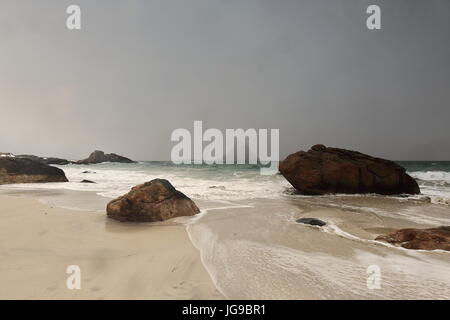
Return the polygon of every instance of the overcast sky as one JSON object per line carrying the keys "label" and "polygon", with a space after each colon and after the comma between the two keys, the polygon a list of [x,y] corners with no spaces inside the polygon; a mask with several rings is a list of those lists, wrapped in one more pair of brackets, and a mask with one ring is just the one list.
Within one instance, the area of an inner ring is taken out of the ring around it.
{"label": "overcast sky", "polygon": [[[279,128],[281,156],[321,143],[331,146],[348,148],[396,160],[450,160],[450,0],[400,0],[392,1],[332,0],[143,0],[139,1],[87,0],[1,0],[0,5],[0,151],[77,159],[85,157],[95,149],[119,153],[137,160],[169,160],[172,146],[170,135],[175,128],[193,128],[193,120],[203,120],[205,128]],[[76,3],[82,8],[82,31],[69,31],[66,27],[66,7]],[[369,4],[379,4],[382,11],[382,30],[371,31],[366,28],[366,9]]]}

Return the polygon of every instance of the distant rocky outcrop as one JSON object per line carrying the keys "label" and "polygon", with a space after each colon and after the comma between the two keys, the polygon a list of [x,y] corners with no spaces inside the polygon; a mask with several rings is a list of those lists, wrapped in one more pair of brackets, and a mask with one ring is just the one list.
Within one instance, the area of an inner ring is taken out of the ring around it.
{"label": "distant rocky outcrop", "polygon": [[24,158],[12,157],[0,157],[0,184],[29,183],[61,182],[66,182],[68,181],[64,173],[64,171],[58,168],[47,165],[40,162]]}
{"label": "distant rocky outcrop", "polygon": [[107,216],[122,222],[150,222],[161,221],[180,216],[191,216],[201,212],[193,201],[181,192],[176,190],[169,181],[162,179],[156,179],[149,182],[133,187],[130,192],[108,203],[107,208]]}
{"label": "distant rocky outcrop", "polygon": [[106,154],[102,151],[97,150],[90,154],[90,156],[86,159],[77,161],[76,164],[96,164],[106,162],[131,163],[135,163],[136,162],[130,159],[113,153],[109,154]]}
{"label": "distant rocky outcrop", "polygon": [[319,195],[331,193],[359,194],[370,193],[386,195],[403,194],[419,194],[420,190],[416,181],[406,173],[406,170],[395,162],[370,156],[359,152],[336,148],[326,147],[322,145],[315,145],[308,152],[300,151],[290,155],[279,164],[279,171],[300,193],[310,195]]}
{"label": "distant rocky outcrop", "polygon": [[65,159],[50,157],[41,157],[33,155],[18,155],[15,157],[20,158],[28,159],[40,162],[44,164],[51,165],[66,165],[71,163],[71,161]]}
{"label": "distant rocky outcrop", "polygon": [[379,236],[374,240],[383,241],[400,246],[407,249],[426,250],[434,250],[438,249],[443,250],[450,251],[450,226],[442,226],[442,227],[426,229],[401,229],[386,235]]}

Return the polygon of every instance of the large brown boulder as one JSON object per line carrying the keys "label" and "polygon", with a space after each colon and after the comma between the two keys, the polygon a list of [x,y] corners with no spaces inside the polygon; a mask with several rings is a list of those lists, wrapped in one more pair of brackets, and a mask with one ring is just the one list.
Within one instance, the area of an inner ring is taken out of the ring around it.
{"label": "large brown boulder", "polygon": [[169,181],[162,179],[156,179],[149,182],[133,187],[130,192],[108,203],[107,208],[107,213],[108,217],[118,220],[122,222],[128,221],[133,222],[150,222],[161,221],[180,216],[191,216],[201,212],[193,201],[181,192],[176,190]]}
{"label": "large brown boulder", "polygon": [[402,194],[419,194],[420,190],[416,181],[406,173],[405,169],[393,161],[377,158],[354,151],[327,147],[323,145],[315,145],[308,152],[300,151],[290,155],[279,164],[279,171],[300,193],[311,195],[318,195],[332,193],[356,194],[373,193],[385,195]]}
{"label": "large brown boulder", "polygon": [[113,153],[109,154],[106,154],[102,151],[97,150],[90,154],[90,156],[86,159],[77,161],[76,164],[94,164],[106,162],[130,163],[134,163],[136,162],[130,159]]}
{"label": "large brown boulder", "polygon": [[401,229],[387,235],[378,236],[375,240],[384,241],[393,244],[400,245],[406,249],[427,250],[434,250],[438,249],[450,251],[450,226],[442,226],[442,227],[426,229]]}
{"label": "large brown boulder", "polygon": [[0,184],[30,183],[62,182],[66,182],[68,181],[63,170],[41,163],[41,162],[23,158],[18,158],[10,156],[12,157],[0,157]]}

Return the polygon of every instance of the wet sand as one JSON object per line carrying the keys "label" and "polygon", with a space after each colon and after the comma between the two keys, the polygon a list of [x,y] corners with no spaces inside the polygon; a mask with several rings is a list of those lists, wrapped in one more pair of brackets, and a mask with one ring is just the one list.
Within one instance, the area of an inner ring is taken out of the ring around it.
{"label": "wet sand", "polygon": [[[0,195],[0,299],[217,299],[222,297],[215,288],[201,261],[199,252],[191,243],[183,225],[173,222],[157,224],[123,224],[107,219],[104,212],[88,211],[75,211],[44,204],[35,199]],[[81,290],[69,290],[65,284],[69,276],[66,272],[68,265],[78,265],[81,269]],[[56,200],[58,199],[47,192],[36,196]],[[72,193],[72,197],[81,197]]]}
{"label": "wet sand", "polygon": [[[373,240],[377,236],[398,228],[411,227],[426,228],[441,222],[449,222],[450,211],[449,207],[437,206],[421,201],[394,199],[383,197],[319,197],[303,198],[287,197],[276,201],[268,199],[210,204],[208,212],[187,228],[194,243],[201,250],[203,261],[217,286],[226,297],[234,299],[450,299],[450,253],[441,251],[422,251],[408,250]],[[302,217],[318,218],[327,222],[327,227],[318,227],[300,224],[295,221]],[[380,269],[380,289],[373,288],[373,267]],[[423,216],[430,213],[430,224],[419,223],[419,214]],[[209,207],[205,202],[203,208]]]}

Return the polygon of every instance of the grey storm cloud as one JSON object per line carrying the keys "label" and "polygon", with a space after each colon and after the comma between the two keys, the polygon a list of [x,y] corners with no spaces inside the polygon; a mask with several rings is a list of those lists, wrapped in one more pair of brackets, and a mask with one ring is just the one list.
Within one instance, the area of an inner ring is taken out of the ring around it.
{"label": "grey storm cloud", "polygon": [[[78,159],[97,149],[119,153],[140,160],[168,160],[174,143],[170,141],[172,130],[179,128],[192,129],[194,120],[202,120],[205,128],[279,128],[281,157],[317,143],[352,149],[397,160],[450,160],[449,120],[450,116],[450,2],[446,0],[423,1],[419,0],[377,1],[343,0],[336,1],[314,0],[187,0],[97,1],[3,0],[0,4],[0,112],[0,151],[64,157]],[[72,4],[80,5],[82,14],[82,30],[70,32],[66,27],[66,8]],[[366,25],[366,9],[371,3],[381,6],[382,30],[367,30]]]}

